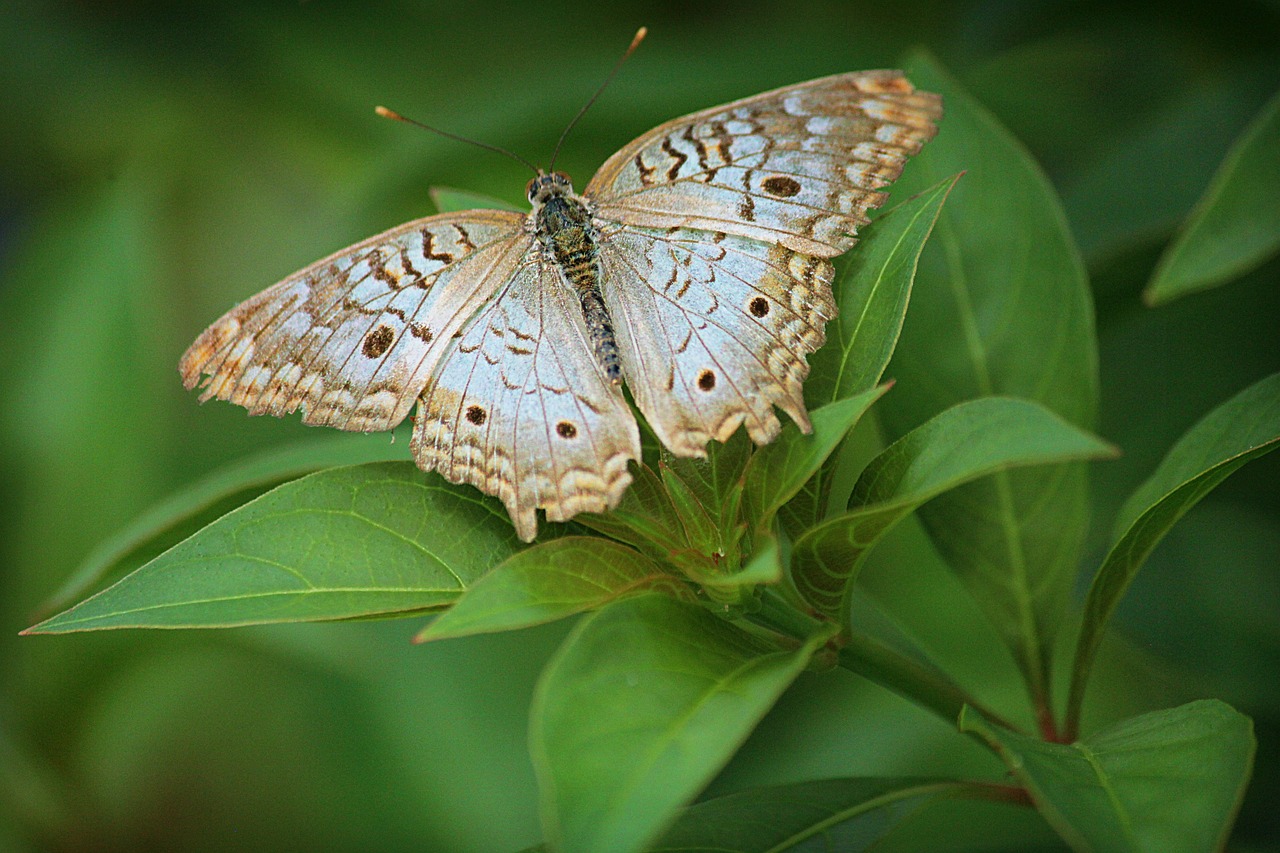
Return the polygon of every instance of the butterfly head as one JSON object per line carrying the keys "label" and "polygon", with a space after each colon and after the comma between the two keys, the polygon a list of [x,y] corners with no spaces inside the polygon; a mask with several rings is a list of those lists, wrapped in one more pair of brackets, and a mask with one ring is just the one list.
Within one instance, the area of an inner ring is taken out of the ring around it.
{"label": "butterfly head", "polygon": [[560,196],[573,195],[572,182],[567,174],[558,172],[540,173],[529,182],[526,190],[529,201],[536,207],[543,205],[551,198]]}

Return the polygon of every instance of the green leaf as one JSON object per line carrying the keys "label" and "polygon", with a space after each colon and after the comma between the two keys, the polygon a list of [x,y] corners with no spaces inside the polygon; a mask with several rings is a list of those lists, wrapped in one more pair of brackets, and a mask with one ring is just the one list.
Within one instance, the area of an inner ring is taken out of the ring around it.
{"label": "green leaf", "polygon": [[969,710],[960,717],[960,730],[978,734],[993,747],[1029,792],[1038,810],[1075,850],[1168,853],[1219,850],[1223,846],[1247,784],[1255,750],[1251,720],[1217,700],[1204,700],[1130,719],[1084,741],[1068,745],[1047,742],[994,727]]}
{"label": "green leaf", "polygon": [[659,475],[684,530],[684,537],[693,549],[704,555],[724,554],[718,517],[713,519],[712,514],[717,508],[704,506],[697,495],[684,480],[674,473],[670,467],[659,462]]}
{"label": "green leaf", "polygon": [[1236,141],[1181,230],[1162,257],[1143,296],[1150,305],[1160,304],[1183,295],[1213,287],[1243,275],[1280,250],[1280,131],[1280,93],[1276,94]]}
{"label": "green leaf", "polygon": [[[846,596],[865,557],[887,531],[926,502],[966,482],[1012,467],[1080,459],[1102,458],[1115,455],[1114,447],[1066,422],[1038,403],[1010,398],[986,397],[949,408],[889,446],[868,465],[855,485],[851,501],[857,507],[811,528],[793,544],[792,571],[801,594],[819,611],[842,619],[845,615]],[[987,585],[978,584],[977,595],[987,594]]]}
{"label": "green leaf", "polygon": [[870,850],[906,816],[936,798],[982,794],[987,786],[941,780],[881,778],[834,778],[745,790],[699,803],[684,810],[660,840],[648,849],[650,853],[691,853],[695,851],[715,851],[719,853],[779,853],[783,851],[841,851],[847,853]]}
{"label": "green leaf", "polygon": [[682,521],[660,476],[645,464],[637,464],[632,467],[633,481],[616,508],[604,514],[584,513],[574,517],[574,522],[632,546],[659,562],[670,562],[677,555],[687,552],[691,547],[686,535]]}
{"label": "green leaf", "polygon": [[208,627],[340,619],[419,611],[446,606],[496,563],[511,555],[520,545],[501,506],[468,487],[450,485],[405,463],[377,463],[325,470],[285,484],[226,515],[101,592],[74,607],[31,628],[25,633],[56,633],[128,627]]}
{"label": "green leaf", "polygon": [[[889,373],[899,383],[878,411],[891,434],[902,434],[958,401],[1001,394],[1038,401],[1067,421],[1089,430],[1097,405],[1097,357],[1090,296],[1084,269],[1051,184],[1022,146],[929,57],[917,54],[908,63],[908,74],[917,87],[942,93],[947,110],[938,136],[912,161],[902,179],[907,188],[932,185],[943,177],[968,170],[949,197],[920,261],[909,313]],[[940,553],[974,590],[983,590],[978,599],[1012,651],[1038,707],[1048,707],[1050,653],[1061,616],[1069,601],[1088,518],[1085,468],[1080,462],[1000,473],[941,495],[920,510],[921,518]]]}
{"label": "green leaf", "polygon": [[898,342],[920,255],[946,199],[960,175],[943,180],[883,214],[867,226],[842,268],[842,274],[834,289],[838,307],[837,317],[826,326],[827,343],[810,358],[811,373],[805,385],[806,399],[813,408],[869,390],[879,382]]}
{"label": "green leaf", "polygon": [[752,455],[753,446],[745,430],[737,430],[725,443],[711,442],[707,448],[707,458],[677,457],[663,451],[660,464],[677,476],[692,492],[706,512],[713,516],[720,532],[722,547],[728,549],[736,542],[742,527],[740,516],[744,470]]}
{"label": "green leaf", "polygon": [[1199,501],[1242,465],[1280,446],[1280,374],[1274,374],[1244,390],[1206,415],[1173,446],[1153,475],[1136,490],[1119,513],[1113,545],[1093,581],[1088,594],[1074,663],[1068,707],[1068,731],[1074,733],[1078,727],[1087,680],[1107,623],[1132,580],[1154,548],[1176,522]]}
{"label": "green leaf", "polygon": [[516,210],[520,209],[504,200],[495,197],[460,189],[436,186],[429,189],[429,194],[439,213],[445,213],[481,209]]}
{"label": "green leaf", "polygon": [[818,470],[861,417],[888,389],[887,385],[871,388],[852,397],[836,400],[811,413],[812,434],[806,435],[790,424],[776,441],[757,450],[748,464],[745,474],[745,495],[757,529],[766,529],[780,507],[792,498]]}
{"label": "green leaf", "polygon": [[652,590],[693,602],[694,596],[685,582],[633,549],[598,537],[570,536],[522,549],[479,580],[449,609],[415,637],[418,642],[524,628],[598,608],[614,600]]}
{"label": "green leaf", "polygon": [[283,483],[325,468],[362,461],[388,461],[404,457],[404,446],[362,435],[336,435],[325,439],[260,454],[217,471],[177,492],[150,508],[123,529],[105,541],[92,552],[54,596],[41,607],[42,613],[53,613],[68,606],[108,579],[115,579],[138,567],[227,513]]}
{"label": "green leaf", "polygon": [[821,634],[794,651],[780,651],[700,608],[650,594],[617,602],[580,623],[547,667],[536,691],[531,717],[531,749],[542,792],[542,807],[547,839],[562,851],[639,851],[656,836],[724,764],[807,663],[815,648],[827,639]]}

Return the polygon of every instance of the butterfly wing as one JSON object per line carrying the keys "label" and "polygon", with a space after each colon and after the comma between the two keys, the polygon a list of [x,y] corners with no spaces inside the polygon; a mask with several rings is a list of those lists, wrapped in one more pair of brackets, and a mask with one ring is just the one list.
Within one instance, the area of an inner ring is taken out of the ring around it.
{"label": "butterfly wing", "polygon": [[898,71],[874,71],[834,76],[781,89],[674,120],[640,137],[608,160],[585,189],[601,231],[600,256],[605,269],[602,292],[615,324],[624,372],[638,406],[667,448],[681,456],[702,456],[708,439],[725,440],[743,423],[756,444],[771,441],[781,427],[772,409],[777,404],[808,432],[801,385],[808,372],[806,357],[824,343],[824,323],[835,315],[830,258],[853,246],[855,228],[866,222],[866,210],[883,202],[882,188],[898,176],[906,159],[933,135],[942,109],[937,95],[915,91]]}
{"label": "butterfly wing", "polygon": [[855,229],[866,222],[866,211],[881,204],[886,196],[878,190],[898,177],[907,158],[935,134],[942,103],[937,95],[916,91],[898,71],[866,71],[828,77],[772,91],[673,120],[641,136],[607,160],[582,193],[595,204],[595,215],[602,220],[657,228],[678,227],[720,231],[777,244],[808,255],[830,258],[852,247]]}
{"label": "butterfly wing", "polygon": [[411,445],[416,462],[425,470],[437,470],[452,482],[469,483],[503,500],[522,540],[531,541],[536,534],[536,508],[545,508],[548,520],[563,521],[582,511],[601,512],[616,506],[631,479],[626,463],[641,456],[637,423],[619,388],[608,381],[594,358],[579,302],[560,273],[528,237],[525,257],[491,302],[466,327],[423,390]]}
{"label": "butterfly wing", "polygon": [[772,407],[777,404],[808,431],[801,385],[809,370],[804,356],[823,345],[823,324],[836,313],[831,293],[832,264],[826,259],[802,255],[785,247],[724,233],[696,229],[616,228],[601,255],[605,282],[604,299],[614,321],[623,370],[636,403],[664,445],[678,456],[703,456],[708,439],[724,441],[743,423],[757,445],[773,440],[781,427]]}
{"label": "butterfly wing", "polygon": [[179,369],[188,389],[207,376],[201,399],[215,397],[245,406],[253,414],[282,415],[303,408],[305,423],[361,431],[386,431],[404,419],[459,328],[486,303],[523,257],[525,216],[509,211],[472,211],[421,219],[380,234],[311,265],[234,308],[206,330],[184,354]]}

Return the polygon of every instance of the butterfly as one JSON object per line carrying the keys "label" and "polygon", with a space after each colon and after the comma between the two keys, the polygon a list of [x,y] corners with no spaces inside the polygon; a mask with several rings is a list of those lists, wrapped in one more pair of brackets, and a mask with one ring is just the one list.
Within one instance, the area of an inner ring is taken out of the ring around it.
{"label": "butterfly", "polygon": [[188,390],[203,382],[201,399],[227,399],[254,414],[283,415],[302,408],[304,423],[368,432],[392,429],[417,405],[410,447],[418,467],[497,496],[504,504],[522,541],[536,538],[538,508],[550,522],[615,508],[630,482],[629,463],[641,457],[638,423],[623,393],[623,383],[660,442],[675,456],[703,457],[709,440],[725,441],[741,426],[757,445],[772,441],[781,429],[775,406],[807,433],[811,428],[802,395],[808,356],[824,343],[824,325],[835,316],[832,259],[854,246],[855,234],[912,154],[936,133],[941,98],[915,89],[899,71],[863,71],[804,82],[678,118],[645,133],[608,159],[579,194],[564,173],[539,171],[526,188],[532,211],[480,210],[441,214],[406,223],[320,260],[235,307],[201,334],[181,359],[180,372]]}

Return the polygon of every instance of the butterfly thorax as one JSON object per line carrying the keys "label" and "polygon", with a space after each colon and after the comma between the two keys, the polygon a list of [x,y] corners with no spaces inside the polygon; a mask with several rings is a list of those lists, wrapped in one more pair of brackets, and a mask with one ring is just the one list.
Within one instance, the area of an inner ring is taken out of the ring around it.
{"label": "butterfly thorax", "polygon": [[549,257],[578,296],[596,360],[611,383],[618,384],[622,379],[619,355],[611,319],[603,301],[600,289],[600,269],[596,231],[587,207],[574,193],[567,174],[557,173],[541,174],[529,182],[528,195],[533,206],[532,217],[535,234]]}

